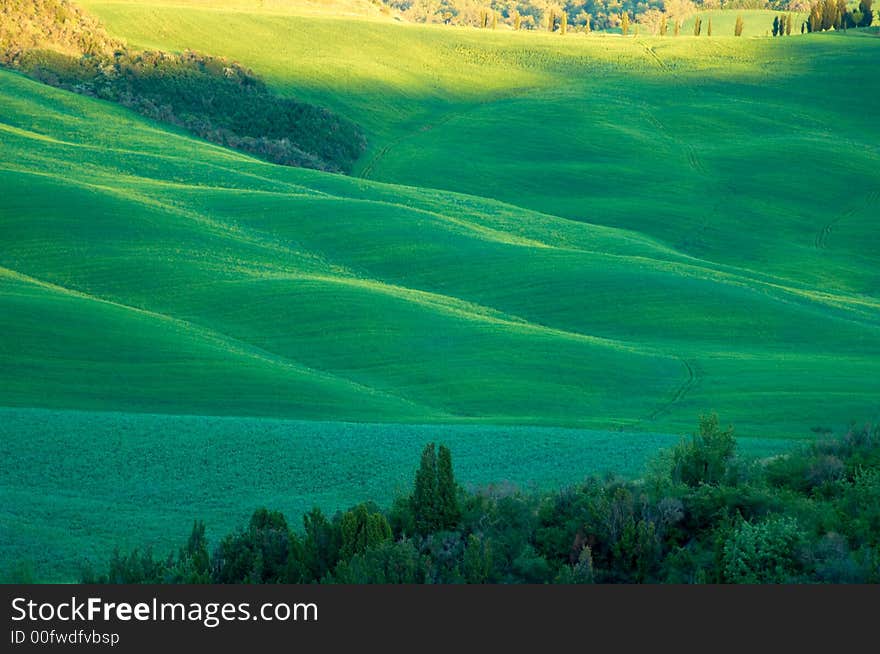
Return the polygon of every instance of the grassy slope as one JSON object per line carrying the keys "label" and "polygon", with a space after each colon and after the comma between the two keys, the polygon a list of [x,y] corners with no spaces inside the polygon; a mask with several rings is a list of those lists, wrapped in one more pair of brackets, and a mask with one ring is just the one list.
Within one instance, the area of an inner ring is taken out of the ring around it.
{"label": "grassy slope", "polygon": [[[297,205],[305,220],[280,226],[274,218],[288,200],[280,197],[268,220],[225,198],[187,197],[213,216],[233,220],[246,211],[252,226],[292,239],[353,272],[395,286],[449,296],[554,330],[607,339],[625,347],[685,360],[665,389],[644,375],[645,392],[681,399],[669,414],[655,404],[621,421],[631,426],[658,412],[662,429],[688,426],[695,412],[710,406],[735,416],[744,433],[759,433],[769,407],[781,432],[796,435],[821,420],[841,421],[874,410],[880,263],[880,241],[870,219],[879,202],[878,147],[871,139],[880,96],[876,78],[861,74],[880,50],[873,39],[808,37],[777,40],[720,38],[638,39],[501,33],[296,16],[277,11],[206,9],[89,0],[87,4],[116,32],[138,45],[169,48],[194,47],[239,58],[285,90],[340,110],[369,129],[373,146],[360,172],[387,181],[444,188],[502,199],[517,206],[591,223],[585,226],[512,210],[508,220],[488,222],[484,207],[469,214],[442,193],[432,208],[451,220],[467,217],[501,232],[439,235],[433,220],[364,203],[351,212],[346,202],[314,201]],[[442,412],[519,420],[529,413],[576,425],[593,410],[526,407],[508,382],[490,411],[445,402]],[[450,387],[437,387],[433,398],[396,377],[390,384],[423,405],[449,398]],[[401,204],[402,189],[371,190],[364,197]],[[532,368],[544,382],[554,378],[573,390],[573,378]],[[544,248],[508,241],[513,225],[517,231]],[[665,376],[668,370],[656,361],[643,369]],[[861,111],[851,111],[848,97],[858,92]],[[612,248],[599,234],[624,238]],[[498,406],[508,397],[521,412]],[[614,379],[603,374],[603,387],[614,389]],[[597,224],[625,228],[625,232],[601,230]],[[334,230],[325,229],[327,215],[334,216]],[[594,426],[608,426],[605,410]],[[322,352],[310,363],[326,366]]]}
{"label": "grassy slope", "polygon": [[[843,421],[863,411],[877,391],[874,371],[879,347],[876,302],[785,285],[775,278],[698,261],[637,234],[532,213],[488,201],[268,166],[182,136],[170,136],[114,107],[50,89],[4,72],[4,252],[2,257],[7,344],[3,403],[9,405],[405,421],[475,419],[591,426],[675,429],[689,427],[696,413],[710,406],[736,418],[745,434],[755,434],[771,403],[779,433],[802,433],[818,419]],[[109,333],[92,345],[103,324]]]}
{"label": "grassy slope", "polygon": [[[275,167],[166,131],[113,107],[0,73],[0,328],[0,405],[408,422],[536,423],[666,432],[688,429],[698,412],[715,408],[747,435],[804,436],[812,426],[875,416],[880,389],[877,232],[870,227],[876,187],[876,90],[857,74],[879,52],[872,39],[726,40],[660,40],[498,34],[256,13],[89,3],[116,32],[143,46],[196,48],[236,57],[266,76],[279,88],[344,111],[368,128],[374,146],[361,172],[383,180],[467,191],[493,200]],[[130,501],[154,508],[126,516],[129,525],[187,524],[196,508],[157,510],[150,497],[161,463],[147,468]],[[80,534],[97,533],[92,508],[119,501],[79,467],[79,482],[93,497],[68,504],[55,529],[87,524]],[[583,475],[586,458],[527,456],[529,473],[516,479],[558,483]],[[64,455],[71,437],[93,431],[93,422],[47,413],[52,438],[38,438],[45,461]],[[492,448],[497,466],[509,465],[524,445],[494,439],[488,426],[459,439],[459,449],[475,470],[481,442]],[[364,497],[361,485],[319,492],[311,481],[277,500],[295,512],[313,499],[334,507]],[[19,460],[2,493],[24,508],[65,491],[30,486]],[[328,448],[374,445],[375,429],[331,426]],[[258,494],[210,506],[230,522],[269,499],[263,487]],[[14,556],[56,536],[13,511],[35,540],[5,542]],[[413,466],[409,451],[377,478],[376,499]],[[244,450],[253,429],[226,426],[223,437]],[[433,430],[393,428],[414,445],[436,436]],[[112,421],[88,439],[91,448],[124,428]],[[81,539],[61,544],[66,574]],[[852,112],[843,93],[858,93],[862,111]],[[787,75],[763,70],[782,57]],[[37,436],[17,427],[11,444]],[[857,190],[850,181],[865,170],[869,176]],[[802,182],[791,187],[793,156]],[[140,427],[170,437],[172,427]],[[819,74],[815,93],[802,80]],[[593,438],[578,431],[574,449]],[[502,469],[487,464],[485,482]],[[94,546],[104,553],[112,536]]]}
{"label": "grassy slope", "polygon": [[[880,239],[868,220],[880,206],[875,116],[880,112],[880,82],[869,72],[880,57],[880,40],[817,35],[777,40],[727,37],[631,38],[498,32],[294,16],[272,13],[244,13],[89,0],[88,5],[117,33],[139,45],[177,49],[189,47],[227,54],[250,65],[280,89],[332,107],[364,125],[372,137],[372,152],[363,158],[360,174],[385,181],[462,191],[569,218],[637,230],[701,258],[770,272],[793,282],[875,296],[880,292]],[[857,193],[852,182],[859,173],[868,175]],[[851,94],[857,93],[860,110],[852,111]],[[790,169],[792,160],[800,162],[796,176]]]}

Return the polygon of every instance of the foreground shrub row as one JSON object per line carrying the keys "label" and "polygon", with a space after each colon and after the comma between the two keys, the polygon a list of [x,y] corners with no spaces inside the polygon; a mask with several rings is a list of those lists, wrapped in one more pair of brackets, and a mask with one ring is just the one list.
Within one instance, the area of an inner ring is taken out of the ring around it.
{"label": "foreground shrub row", "polygon": [[410,495],[398,498],[388,511],[366,502],[329,518],[316,508],[304,516],[301,531],[292,529],[281,512],[257,509],[246,527],[225,537],[210,549],[203,523],[197,522],[187,542],[166,558],[155,559],[150,549],[115,554],[104,572],[84,571],[83,582],[104,583],[728,583],[880,582],[880,427],[855,427],[839,438],[824,437],[794,453],[763,462],[737,459],[732,429],[722,429],[715,416],[701,418],[698,433],[655,460],[645,478],[633,481],[591,478],[580,485],[549,493],[526,492],[503,486],[465,492],[455,481],[449,449],[426,446]]}

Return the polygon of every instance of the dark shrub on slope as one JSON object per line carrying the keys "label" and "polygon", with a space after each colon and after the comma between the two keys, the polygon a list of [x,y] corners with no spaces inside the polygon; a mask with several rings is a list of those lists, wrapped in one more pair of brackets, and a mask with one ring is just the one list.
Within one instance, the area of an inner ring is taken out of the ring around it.
{"label": "dark shrub on slope", "polygon": [[348,173],[367,145],[358,126],[323,108],[277,96],[251,71],[236,63],[189,51],[177,53],[131,51],[107,36],[98,24],[65,0],[2,0],[0,62],[50,85],[119,103],[153,119],[182,127],[204,139],[258,156],[274,163]]}

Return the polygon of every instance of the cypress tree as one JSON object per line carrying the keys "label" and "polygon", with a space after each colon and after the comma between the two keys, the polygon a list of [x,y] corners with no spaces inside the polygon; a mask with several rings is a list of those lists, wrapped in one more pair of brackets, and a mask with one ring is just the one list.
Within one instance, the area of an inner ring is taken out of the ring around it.
{"label": "cypress tree", "polygon": [[309,577],[313,580],[320,580],[332,569],[339,557],[339,548],[338,535],[332,524],[328,521],[318,507],[303,516],[303,521],[305,532],[304,554],[305,562]]}
{"label": "cypress tree", "polygon": [[661,18],[659,29],[659,33],[661,37],[666,36],[668,27],[667,26],[667,18],[665,13]]}
{"label": "cypress tree", "polygon": [[437,462],[434,442],[425,446],[421,458],[420,466],[416,474],[412,499],[412,507],[416,531],[421,534],[429,534],[436,530],[438,519],[437,513],[438,497]]}
{"label": "cypress tree", "polygon": [[560,28],[560,32],[563,36],[566,34],[567,22],[567,12],[563,11],[561,17]]}
{"label": "cypress tree", "polygon": [[793,18],[791,14],[789,14],[786,18],[786,35],[789,36],[791,35],[792,26]]}
{"label": "cypress tree", "polygon": [[674,36],[678,37],[680,33],[681,23],[680,21],[676,19],[674,23]]}
{"label": "cypress tree", "polygon": [[519,13],[514,14],[514,30],[519,31],[521,27],[521,17]]}
{"label": "cypress tree", "polygon": [[494,9],[492,12],[492,22],[491,26],[493,30],[495,30],[497,26],[497,13]]}
{"label": "cypress tree", "polygon": [[822,27],[822,17],[820,7],[818,3],[811,5],[811,8],[808,20],[808,30],[810,33],[821,31]]}
{"label": "cypress tree", "polygon": [[710,16],[708,21],[707,32],[707,36],[711,37],[712,35],[712,17]]}
{"label": "cypress tree", "polygon": [[824,32],[830,29],[836,24],[836,14],[837,12],[835,0],[823,0],[821,10],[821,28]]}
{"label": "cypress tree", "polygon": [[554,31],[555,27],[555,14],[554,10],[551,10],[549,14],[548,23],[548,31],[552,33]]}
{"label": "cypress tree", "polygon": [[848,13],[848,9],[846,0],[837,0],[835,10],[835,14],[836,20],[835,29],[845,29]]}
{"label": "cypress tree", "polygon": [[446,530],[453,530],[457,525],[461,516],[458,500],[457,486],[455,482],[450,451],[445,445],[440,445],[437,460],[437,482],[438,486],[437,497],[438,528]]}
{"label": "cypress tree", "polygon": [[837,0],[837,10],[838,22],[837,29],[842,29],[846,30],[848,26],[847,24],[850,19],[849,11],[846,0]]}
{"label": "cypress tree", "polygon": [[621,15],[621,32],[623,36],[628,35],[630,23],[630,20],[627,12],[623,12]]}
{"label": "cypress tree", "polygon": [[477,537],[474,533],[468,537],[467,545],[463,554],[463,561],[462,570],[465,582],[469,584],[479,584],[486,583],[490,576],[492,565],[491,544],[481,537]]}
{"label": "cypress tree", "polygon": [[778,36],[779,32],[779,17],[775,16],[773,21],[772,32],[773,37],[774,37]]}
{"label": "cypress tree", "polygon": [[859,21],[858,25],[862,27],[868,27],[872,25],[874,19],[873,4],[873,0],[860,0],[859,6],[859,10],[862,16],[861,20]]}
{"label": "cypress tree", "polygon": [[742,35],[744,24],[742,16],[738,15],[736,20],[735,27],[735,36],[739,37]]}
{"label": "cypress tree", "polygon": [[701,32],[701,17],[697,16],[696,15],[695,19],[693,32],[694,36],[700,36]]}
{"label": "cypress tree", "polygon": [[340,526],[342,542],[340,550],[340,555],[344,561],[351,557],[392,538],[392,534],[390,526],[384,515],[377,511],[372,511],[363,503],[342,515]]}

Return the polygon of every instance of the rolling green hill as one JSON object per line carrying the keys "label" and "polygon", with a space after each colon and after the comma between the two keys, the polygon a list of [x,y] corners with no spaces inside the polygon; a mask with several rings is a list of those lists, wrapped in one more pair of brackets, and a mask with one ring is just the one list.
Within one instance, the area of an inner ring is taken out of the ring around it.
{"label": "rolling green hill", "polygon": [[[267,79],[280,92],[333,109],[367,128],[371,145],[356,171],[370,179],[470,193],[558,216],[637,231],[697,257],[777,275],[789,283],[874,297],[880,292],[880,239],[868,220],[879,208],[878,150],[872,138],[880,108],[880,83],[870,71],[880,56],[880,40],[819,34],[779,39],[720,37],[620,37],[499,32],[224,10],[222,1],[209,10],[138,3],[89,0],[86,5],[133,45],[176,50],[190,47],[239,59]],[[769,13],[744,11],[746,22],[765,21]],[[803,163],[793,175],[792,161]]]}
{"label": "rolling green hill", "polygon": [[707,406],[736,417],[744,434],[759,432],[771,407],[777,433],[800,434],[824,418],[842,422],[870,407],[877,390],[878,316],[876,300],[808,287],[762,273],[699,260],[637,233],[535,213],[488,200],[278,168],[156,128],[111,105],[70,95],[3,72],[3,250],[4,405],[344,419],[523,422],[578,426],[683,429]]}
{"label": "rolling green hill", "polygon": [[[690,429],[699,413],[716,409],[757,455],[779,451],[766,437],[808,437],[814,427],[834,428],[880,415],[880,153],[877,134],[879,39],[821,35],[784,39],[636,39],[485,32],[248,10],[247,2],[226,7],[89,1],[85,5],[133,47],[199,50],[235,59],[258,72],[278,93],[330,108],[364,127],[371,146],[351,177],[276,166],[192,138],[108,103],[48,87],[0,70],[0,403],[20,427],[24,408],[43,408],[41,450],[10,446],[1,494],[17,503],[8,523],[24,530],[6,548],[15,558],[78,523],[94,526],[114,496],[76,465],[69,483],[91,489],[45,529],[31,522],[39,496],[63,496],[59,486],[39,488],[21,467],[65,458],[71,436],[91,429],[69,410],[129,413],[87,440],[95,450],[132,419],[159,442],[177,427],[147,427],[153,413],[419,425],[386,427],[410,443],[457,438],[473,483],[491,482],[501,470],[521,483],[562,483],[598,469],[596,451],[541,457],[505,435],[506,425],[533,426],[524,438],[541,439],[554,427],[600,430],[621,439],[615,467],[630,473],[670,435]],[[361,499],[369,469],[345,470],[332,458],[318,473],[325,481],[291,484],[277,504],[295,515],[312,500],[333,508]],[[189,508],[144,502],[162,468],[152,464],[132,493],[127,525],[149,531],[169,519],[185,531]],[[274,457],[278,445],[253,439],[255,424],[205,422],[200,443],[215,429],[249,457]],[[376,446],[378,427],[337,424],[321,444],[328,452],[345,442],[362,452]],[[253,494],[210,504],[219,531],[245,516],[259,496]],[[368,492],[379,494],[413,472],[409,454],[376,474]],[[63,564],[39,564],[56,579],[71,574],[81,538],[64,546]],[[571,442],[588,449],[597,432],[571,431]],[[113,538],[105,533],[94,552],[106,552]],[[208,479],[195,469],[190,489]],[[34,433],[17,428],[14,444]]]}

